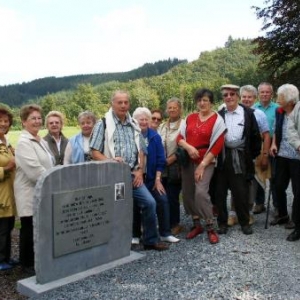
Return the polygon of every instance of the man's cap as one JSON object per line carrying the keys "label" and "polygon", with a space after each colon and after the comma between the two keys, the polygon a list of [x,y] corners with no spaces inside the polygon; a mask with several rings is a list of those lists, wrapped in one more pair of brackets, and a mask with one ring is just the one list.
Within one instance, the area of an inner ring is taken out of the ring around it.
{"label": "man's cap", "polygon": [[240,89],[240,87],[236,85],[230,84],[226,84],[221,86],[221,90],[225,89],[238,90]]}

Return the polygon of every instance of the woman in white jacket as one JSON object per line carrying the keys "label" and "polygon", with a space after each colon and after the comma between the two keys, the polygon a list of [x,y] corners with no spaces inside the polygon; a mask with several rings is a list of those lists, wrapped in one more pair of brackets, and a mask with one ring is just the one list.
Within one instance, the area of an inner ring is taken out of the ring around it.
{"label": "woman in white jacket", "polygon": [[17,144],[15,153],[16,165],[16,175],[14,185],[14,190],[18,215],[19,215],[21,221],[20,238],[20,262],[23,267],[28,268],[32,268],[34,264],[33,235],[33,203],[34,189],[37,181],[41,174],[54,165],[52,155],[48,148],[47,142],[42,139],[38,134],[43,124],[42,115],[42,110],[40,106],[31,104],[23,106],[20,111],[20,116],[23,128],[19,140]]}

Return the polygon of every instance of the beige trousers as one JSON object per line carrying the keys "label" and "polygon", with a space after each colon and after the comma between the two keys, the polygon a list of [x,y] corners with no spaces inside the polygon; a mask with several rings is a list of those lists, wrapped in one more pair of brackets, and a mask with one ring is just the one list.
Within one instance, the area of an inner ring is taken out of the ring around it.
{"label": "beige trousers", "polygon": [[186,213],[192,216],[198,216],[202,219],[207,220],[212,220],[213,218],[212,205],[209,193],[209,186],[214,170],[214,165],[212,164],[206,167],[203,176],[202,180],[195,182],[194,175],[195,170],[198,165],[191,162],[187,168],[182,168],[182,191],[183,203]]}

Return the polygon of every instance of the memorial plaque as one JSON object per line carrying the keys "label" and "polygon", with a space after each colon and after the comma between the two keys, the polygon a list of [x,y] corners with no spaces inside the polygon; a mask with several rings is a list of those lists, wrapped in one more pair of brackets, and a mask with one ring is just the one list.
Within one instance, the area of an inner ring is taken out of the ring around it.
{"label": "memorial plaque", "polygon": [[92,162],[73,165],[59,166],[46,171],[37,182],[34,195],[34,212],[33,216],[36,283],[44,284],[106,264],[125,257],[130,256],[130,252],[132,233],[132,220],[133,208],[131,171],[129,165],[112,162]]}
{"label": "memorial plaque", "polygon": [[54,226],[53,235],[54,257],[57,257],[107,243],[111,236],[111,230],[112,214],[114,205],[113,200],[109,197],[111,186],[102,186],[98,187],[53,193],[53,225]]}

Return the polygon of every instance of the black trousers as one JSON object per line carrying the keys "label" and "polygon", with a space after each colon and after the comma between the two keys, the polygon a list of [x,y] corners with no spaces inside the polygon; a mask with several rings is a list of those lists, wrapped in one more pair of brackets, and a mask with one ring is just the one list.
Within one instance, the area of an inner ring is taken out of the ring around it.
{"label": "black trousers", "polygon": [[214,187],[215,201],[218,211],[218,222],[220,226],[227,226],[228,215],[227,202],[227,198],[228,190],[231,190],[232,196],[234,203],[238,220],[241,226],[249,225],[249,207],[248,203],[249,195],[249,186],[250,182],[246,179],[246,174],[235,174],[233,166],[231,153],[232,152],[228,151],[221,170],[217,169],[216,171]]}
{"label": "black trousers", "polygon": [[15,218],[16,217],[12,216],[10,217],[6,217],[0,218],[0,263],[5,262],[9,262],[9,261],[11,257],[11,231],[12,231],[14,227]]}
{"label": "black trousers", "polygon": [[33,267],[34,265],[34,253],[33,232],[33,217],[31,216],[29,217],[22,217],[20,218],[21,222],[20,237],[20,262],[23,267]]}
{"label": "black trousers", "polygon": [[296,225],[296,226],[300,228],[300,186],[299,182],[300,174],[300,161],[295,159],[290,159],[282,157],[276,157],[276,164],[275,185],[275,189],[277,197],[278,211],[280,217],[286,216],[288,214],[287,205],[287,196],[286,191],[288,187],[290,181],[291,181],[293,194],[292,215],[292,219]]}

